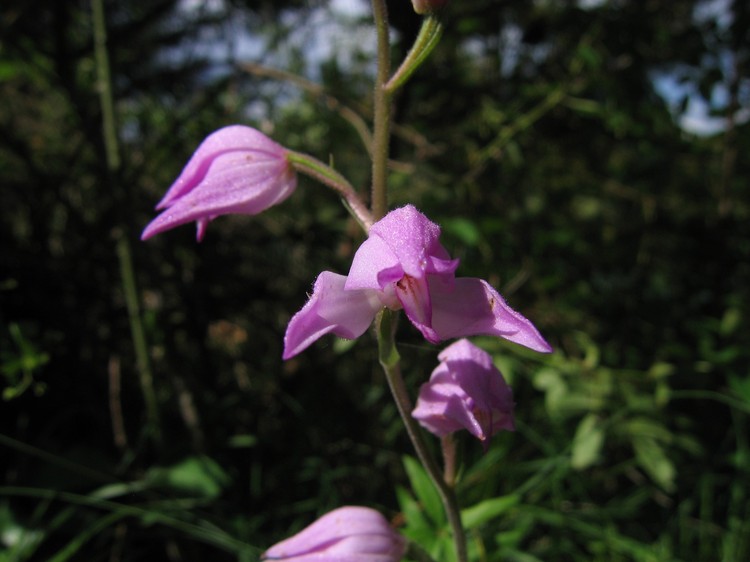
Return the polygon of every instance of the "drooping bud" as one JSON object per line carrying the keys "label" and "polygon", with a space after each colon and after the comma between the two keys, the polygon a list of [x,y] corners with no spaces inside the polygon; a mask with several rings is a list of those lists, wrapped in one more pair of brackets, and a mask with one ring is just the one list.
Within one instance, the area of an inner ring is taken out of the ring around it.
{"label": "drooping bud", "polygon": [[228,214],[255,215],[288,198],[296,188],[296,174],[287,158],[287,150],[257,130],[247,126],[235,125],[217,130],[204,140],[156,208],[164,211],[147,226],[142,235],[143,240],[180,225],[195,221],[197,225],[197,240],[202,240],[209,222],[218,216]]}

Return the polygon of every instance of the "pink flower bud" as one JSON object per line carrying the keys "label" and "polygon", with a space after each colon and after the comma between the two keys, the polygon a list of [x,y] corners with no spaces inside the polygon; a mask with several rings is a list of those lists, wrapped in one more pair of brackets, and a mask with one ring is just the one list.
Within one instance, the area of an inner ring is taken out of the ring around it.
{"label": "pink flower bud", "polygon": [[325,515],[295,535],[269,548],[260,558],[266,561],[307,562],[399,562],[405,553],[405,540],[391,528],[386,519],[378,511],[363,507],[349,506],[337,509]]}
{"label": "pink flower bud", "polygon": [[411,415],[426,429],[440,437],[461,429],[466,429],[486,445],[493,434],[501,430],[514,430],[512,393],[499,370],[494,366],[491,356],[465,339],[461,339],[444,349],[438,356],[441,362],[431,375],[430,380],[421,386],[417,403]]}
{"label": "pink flower bud", "polygon": [[203,239],[208,223],[218,216],[226,214],[255,215],[288,198],[296,187],[296,175],[286,157],[287,151],[262,133],[250,127],[236,125],[223,128],[209,135],[200,145],[176,180],[156,208],[164,211],[147,226],[142,235],[143,240],[180,225],[196,221],[198,242]]}

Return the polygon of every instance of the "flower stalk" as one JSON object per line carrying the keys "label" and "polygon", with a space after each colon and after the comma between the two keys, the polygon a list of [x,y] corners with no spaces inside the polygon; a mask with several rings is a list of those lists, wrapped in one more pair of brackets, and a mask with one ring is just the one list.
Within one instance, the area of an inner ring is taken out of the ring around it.
{"label": "flower stalk", "polygon": [[372,214],[354,188],[344,176],[331,167],[311,156],[299,152],[289,151],[287,155],[287,159],[296,171],[310,177],[331,188],[341,196],[347,208],[367,234],[374,221]]}
{"label": "flower stalk", "polygon": [[376,317],[376,329],[379,351],[379,359],[398,409],[418,458],[438,492],[444,507],[453,535],[457,562],[468,562],[465,534],[461,520],[459,507],[453,486],[448,484],[430,453],[417,423],[411,415],[413,408],[400,368],[400,357],[395,342],[395,323],[396,313],[384,308]]}
{"label": "flower stalk", "polygon": [[[384,217],[388,210],[387,178],[391,119],[391,103],[393,93],[404,84],[433,48],[439,37],[439,31],[420,33],[422,40],[419,47],[415,46],[410,52],[415,54],[402,64],[394,79],[390,79],[390,46],[386,0],[372,0],[372,4],[377,37],[377,74],[374,89],[373,139],[372,152],[372,189],[371,206],[373,219],[377,221]],[[395,342],[395,313],[386,308],[378,313],[375,321],[380,361],[400,415],[419,459],[440,495],[453,535],[457,562],[468,562],[466,539],[454,490],[443,478],[439,468],[430,454],[417,423],[411,416],[412,404],[400,369],[400,358]]]}

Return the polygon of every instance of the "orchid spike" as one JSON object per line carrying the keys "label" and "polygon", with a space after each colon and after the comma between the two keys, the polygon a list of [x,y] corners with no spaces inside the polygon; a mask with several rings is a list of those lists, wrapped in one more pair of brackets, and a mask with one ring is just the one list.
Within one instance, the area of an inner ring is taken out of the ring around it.
{"label": "orchid spike", "polygon": [[180,225],[197,221],[197,241],[203,240],[208,223],[219,215],[230,214],[255,215],[288,198],[296,188],[296,175],[287,159],[287,150],[257,130],[247,126],[233,125],[215,131],[203,141],[155,209],[164,211],[147,226],[142,235],[143,240]]}

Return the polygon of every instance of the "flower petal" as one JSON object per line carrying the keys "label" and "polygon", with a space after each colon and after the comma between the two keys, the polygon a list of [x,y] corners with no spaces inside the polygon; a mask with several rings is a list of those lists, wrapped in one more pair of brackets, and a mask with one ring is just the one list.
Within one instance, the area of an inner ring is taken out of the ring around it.
{"label": "flower petal", "polygon": [[159,210],[168,207],[172,201],[181,197],[201,182],[206,175],[214,160],[221,155],[229,152],[242,151],[247,152],[250,148],[260,156],[263,155],[267,158],[276,159],[283,158],[286,152],[284,148],[256,129],[241,125],[232,125],[220,129],[210,134],[198,147],[178,177],[169,189],[155,209]]}
{"label": "flower petal", "polygon": [[143,240],[174,227],[194,221],[199,221],[199,240],[205,230],[206,221],[223,214],[239,214],[254,215],[288,198],[296,188],[296,176],[284,160],[270,160],[264,155],[259,159],[252,159],[256,154],[235,151],[225,153],[215,158],[208,173],[199,184],[179,198],[173,199],[165,210],[148,225],[141,236]]}
{"label": "flower petal", "polygon": [[383,290],[387,284],[395,282],[402,278],[404,273],[397,257],[386,243],[378,237],[370,237],[361,244],[354,256],[347,279],[345,287],[347,290],[358,289],[368,289]]}
{"label": "flower petal", "polygon": [[421,278],[427,273],[444,274],[453,274],[458,266],[459,261],[450,259],[448,253],[439,242],[440,228],[412,205],[407,205],[390,212],[384,217],[373,225],[370,230],[370,238],[378,237],[388,246],[396,257],[404,273],[412,277]]}
{"label": "flower petal", "polygon": [[552,351],[551,347],[528,319],[508,306],[506,302],[486,281],[475,278],[456,278],[454,287],[450,290],[444,283],[430,282],[430,291],[432,298],[432,327],[441,339],[447,339],[475,335],[487,335],[498,336],[540,352],[547,353]]}
{"label": "flower petal", "polygon": [[375,292],[370,290],[348,291],[344,289],[346,277],[325,270],[320,274],[315,282],[312,295],[302,309],[296,313],[289,323],[284,340],[283,359],[288,359],[301,352],[318,339],[329,333],[350,339],[356,338],[363,334],[371,324],[377,312],[383,306]]}
{"label": "flower petal", "polygon": [[485,434],[491,435],[502,429],[511,431],[515,429],[512,413],[514,409],[513,395],[502,374],[495,366],[491,356],[486,352],[464,338],[455,342],[443,350],[438,357],[452,375],[453,379],[472,400],[471,410]]}
{"label": "flower petal", "polygon": [[435,370],[428,383],[424,383],[420,389],[416,406],[412,413],[413,417],[418,420],[420,424],[435,435],[444,436],[465,428],[481,440],[485,438],[482,428],[468,408],[469,397],[455,382],[451,374],[445,365],[441,364]]}

